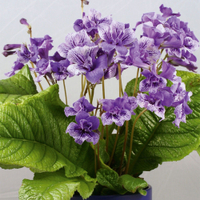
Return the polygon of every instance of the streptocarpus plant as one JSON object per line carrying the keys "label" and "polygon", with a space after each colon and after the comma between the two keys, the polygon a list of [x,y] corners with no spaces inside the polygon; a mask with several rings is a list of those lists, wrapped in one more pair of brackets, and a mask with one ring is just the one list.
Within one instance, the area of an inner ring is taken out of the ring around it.
{"label": "streptocarpus plant", "polygon": [[[21,23],[27,26],[30,34],[30,45],[11,44],[5,45],[3,54],[7,56],[16,54],[17,58],[11,71],[6,74],[11,77],[0,81],[0,166],[6,169],[17,168],[25,166],[35,173],[34,180],[24,180],[19,192],[19,199],[35,199],[39,198],[48,199],[51,195],[55,199],[70,199],[76,190],[84,199],[93,194],[99,195],[115,193],[124,194],[137,191],[144,195],[146,194],[144,189],[149,185],[138,176],[144,171],[149,171],[155,168],[164,161],[178,161],[194,150],[197,150],[200,144],[200,112],[199,107],[200,91],[200,75],[194,73],[197,68],[196,63],[196,58],[193,53],[199,46],[199,42],[186,23],[179,19],[180,13],[173,13],[171,9],[160,5],[161,14],[151,13],[143,14],[142,18],[133,29],[127,24],[114,21],[110,16],[103,18],[99,12],[93,9],[87,15],[83,12],[83,17],[74,22],[74,33],[67,35],[64,42],[58,46],[57,51],[50,57],[49,52],[53,47],[51,37],[47,35],[42,38],[32,38],[31,27],[25,19],[20,19]],[[58,94],[58,81],[63,81],[65,89],[64,79],[80,75],[82,83],[79,99],[70,107],[61,101]],[[115,99],[106,99],[104,83],[109,78],[116,78],[119,83],[116,88],[119,92],[119,97]],[[129,81],[124,92],[122,86],[123,71],[133,67],[137,68],[137,77]],[[49,85],[47,89],[38,93],[32,77],[30,71],[36,73],[35,81],[39,83],[44,77]],[[102,84],[102,99],[98,100],[97,105],[93,103],[95,88],[97,84]],[[138,26],[142,26],[143,32],[140,38],[136,39],[135,32]],[[192,72],[175,70],[179,65]]]}

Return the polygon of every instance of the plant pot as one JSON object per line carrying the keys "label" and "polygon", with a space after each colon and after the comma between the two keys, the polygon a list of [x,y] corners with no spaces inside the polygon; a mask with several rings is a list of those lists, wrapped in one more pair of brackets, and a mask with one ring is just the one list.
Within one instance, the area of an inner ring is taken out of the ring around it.
{"label": "plant pot", "polygon": [[[152,188],[150,185],[146,190],[148,195],[144,196],[138,193],[123,195],[113,195],[97,196],[92,196],[87,199],[88,200],[152,200]],[[75,196],[70,199],[72,200],[82,200],[82,197],[78,196]]]}

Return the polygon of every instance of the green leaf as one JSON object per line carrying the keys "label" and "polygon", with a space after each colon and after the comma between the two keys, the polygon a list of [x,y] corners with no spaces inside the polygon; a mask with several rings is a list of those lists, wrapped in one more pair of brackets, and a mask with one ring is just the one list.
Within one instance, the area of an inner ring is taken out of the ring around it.
{"label": "green leaf", "polygon": [[[99,141],[99,151],[100,157],[104,163],[107,163],[108,162],[110,157],[106,150],[106,141],[101,139]],[[98,150],[97,153],[98,155]]]}
{"label": "green leaf", "polygon": [[74,178],[69,178],[65,177],[64,170],[60,170],[56,172],[48,173],[35,174],[34,179],[35,180],[30,180],[24,179],[21,187],[19,191],[19,199],[22,200],[40,199],[47,200],[59,200],[61,199],[70,200],[76,190],[77,190],[84,199],[88,198],[92,193],[96,184],[95,182],[88,182],[84,180],[84,179],[80,177]]}
{"label": "green leaf", "polygon": [[0,94],[11,94],[22,95],[35,94],[37,93],[36,86],[30,73],[30,71],[28,65],[25,65],[18,73],[8,79],[0,80]]}
{"label": "green leaf", "polygon": [[113,171],[115,170],[109,169],[104,169],[102,168],[97,171],[97,179],[98,183],[114,191],[115,191],[120,194],[124,194],[126,193],[126,189],[125,191],[122,186],[118,183],[119,176],[118,176],[117,172]]}
{"label": "green leaf", "polygon": [[[155,168],[160,164],[165,161],[177,161],[183,158],[191,152],[197,149],[200,143],[200,75],[189,72],[178,72],[177,75],[181,76],[186,85],[187,91],[192,91],[193,95],[190,102],[188,104],[193,111],[193,113],[187,116],[187,123],[181,123],[179,128],[172,124],[175,118],[174,112],[173,108],[166,108],[165,120],[160,122],[160,118],[153,113],[148,111],[143,114],[139,119],[136,124],[134,132],[133,145],[130,165],[129,169],[129,173],[136,175],[142,173],[143,171],[147,171],[151,170]],[[135,110],[136,114],[129,122],[129,134],[126,152],[128,155],[130,144],[130,135],[133,123],[136,117],[143,109],[138,108]],[[134,86],[133,81],[127,84],[126,91],[129,96]]]}
{"label": "green leaf", "polygon": [[83,145],[79,145],[74,142],[74,139],[65,133],[67,127],[70,122],[74,120],[74,117],[66,117],[64,113],[64,107],[58,95],[58,85],[53,85],[46,90],[41,92],[26,99],[19,103],[8,102],[0,105],[0,164],[10,167],[12,166],[24,166],[30,168],[35,172],[55,171],[65,166],[65,172],[67,177],[71,177],[83,175],[88,179],[87,173],[94,178],[94,153],[89,143],[84,143]]}
{"label": "green leaf", "polygon": [[120,176],[118,182],[120,184],[128,191],[134,193],[138,190],[138,192],[145,196],[146,195],[146,191],[142,189],[144,189],[148,187],[148,186],[147,182],[140,178],[135,178],[127,174]]}
{"label": "green leaf", "polygon": [[197,149],[197,152],[200,156],[200,145]]}
{"label": "green leaf", "polygon": [[[119,135],[118,138],[116,147],[113,158],[112,163],[115,165],[112,165],[112,168],[119,168],[121,160],[123,147],[124,143],[124,135]],[[110,133],[109,138],[108,152],[111,156],[113,149],[116,137],[117,134],[111,134]]]}

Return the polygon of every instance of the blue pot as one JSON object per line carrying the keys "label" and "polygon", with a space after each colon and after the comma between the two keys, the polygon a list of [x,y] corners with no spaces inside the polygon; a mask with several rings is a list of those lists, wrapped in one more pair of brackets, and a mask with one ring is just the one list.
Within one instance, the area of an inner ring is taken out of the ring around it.
{"label": "blue pot", "polygon": [[[145,190],[147,191],[147,195],[145,196],[140,195],[142,194],[137,193],[133,194],[121,195],[111,195],[99,196],[95,196],[95,195],[88,198],[87,200],[152,200],[152,187],[150,186]],[[72,200],[82,200],[82,197],[79,196],[75,196],[70,199]]]}

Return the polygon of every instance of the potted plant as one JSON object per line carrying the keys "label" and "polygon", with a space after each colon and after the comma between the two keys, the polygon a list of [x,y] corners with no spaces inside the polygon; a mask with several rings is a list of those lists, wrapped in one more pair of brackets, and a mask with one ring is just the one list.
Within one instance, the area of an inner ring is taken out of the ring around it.
{"label": "potted plant", "polygon": [[[52,39],[48,34],[41,38],[32,37],[31,25],[23,18],[19,21],[28,27],[28,32],[30,36],[30,44],[9,44],[4,46],[4,56],[17,55],[17,59],[14,64],[11,71],[6,74],[10,77],[0,81],[0,121],[0,167],[7,169],[27,167],[36,174],[33,180],[24,179],[19,192],[19,199],[88,199],[124,199],[133,198],[142,200],[151,200],[151,189],[146,181],[139,177],[143,171],[149,171],[166,161],[176,161],[182,159],[191,152],[198,149],[200,144],[200,112],[198,108],[200,95],[199,90],[200,75],[195,73],[196,68],[196,58],[193,53],[199,46],[198,40],[185,22],[181,21],[179,13],[173,13],[172,9],[160,5],[161,14],[151,13],[145,13],[133,29],[129,25],[114,21],[111,16],[102,17],[100,13],[93,9],[87,14],[83,12],[83,17],[74,22],[74,28],[75,32],[66,36],[65,40],[51,57],[49,51],[53,48]],[[80,98],[72,105],[68,105],[65,79],[80,75],[81,81]],[[111,78],[117,78],[116,90],[120,93],[117,99],[107,99],[105,95],[105,81]],[[137,76],[129,81],[124,91],[122,85],[123,71],[133,67],[137,68]],[[60,100],[59,95],[58,81],[62,81],[66,99],[65,103]],[[95,101],[94,97],[95,87],[102,87],[102,98]],[[143,27],[143,32],[140,38],[136,38],[135,33],[138,27]],[[44,78],[50,86],[44,91],[40,81]],[[39,83],[41,91],[37,91],[34,81]],[[182,66],[186,71],[177,71],[176,66]],[[88,0],[81,3],[88,4]],[[31,76],[32,71],[35,77]]]}

